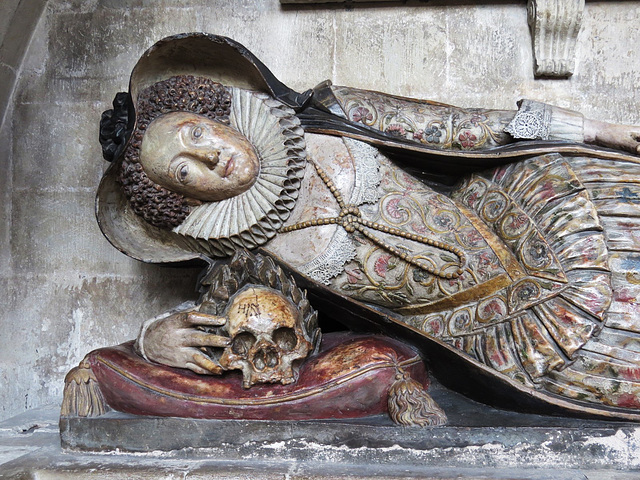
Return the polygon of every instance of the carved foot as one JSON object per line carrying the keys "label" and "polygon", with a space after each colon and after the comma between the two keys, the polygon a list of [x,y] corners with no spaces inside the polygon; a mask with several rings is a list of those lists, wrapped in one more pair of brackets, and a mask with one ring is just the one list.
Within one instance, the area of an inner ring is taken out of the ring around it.
{"label": "carved foot", "polygon": [[422,385],[410,377],[408,373],[399,368],[396,375],[396,381],[389,390],[388,397],[388,408],[390,417],[395,423],[405,426],[437,426],[447,424],[447,417],[445,413],[427,393],[424,389]]}

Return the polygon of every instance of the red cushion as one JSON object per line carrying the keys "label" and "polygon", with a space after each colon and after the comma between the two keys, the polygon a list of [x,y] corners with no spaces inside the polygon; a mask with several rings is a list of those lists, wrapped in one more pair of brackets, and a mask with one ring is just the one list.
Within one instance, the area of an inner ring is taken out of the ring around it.
{"label": "red cushion", "polygon": [[195,374],[190,371],[147,362],[133,351],[133,341],[114,347],[98,349],[88,355],[88,359],[107,403],[115,410],[142,415],[227,419],[257,419],[292,420],[363,417],[387,412],[387,392],[396,379],[397,365],[427,388],[428,381],[424,366],[418,354],[406,345],[386,337],[339,333],[324,335],[318,354],[306,360],[300,368],[298,381],[289,385],[263,384],[247,389],[242,388],[242,377],[239,371],[228,372],[221,376]]}

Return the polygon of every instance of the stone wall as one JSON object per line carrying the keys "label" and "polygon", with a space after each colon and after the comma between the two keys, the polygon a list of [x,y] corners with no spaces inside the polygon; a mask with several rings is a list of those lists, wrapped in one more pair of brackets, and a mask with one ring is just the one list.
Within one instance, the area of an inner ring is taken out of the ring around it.
{"label": "stone wall", "polygon": [[[7,99],[6,117],[0,129],[0,191],[4,221],[0,222],[0,296],[3,306],[0,321],[0,419],[43,404],[60,402],[64,374],[93,348],[134,338],[142,320],[194,295],[196,271],[139,264],[119,253],[104,240],[93,217],[94,192],[105,166],[97,139],[99,117],[117,91],[126,90],[129,72],[142,52],[160,38],[183,31],[207,31],[232,37],[247,46],[288,85],[301,91],[324,80],[467,106],[513,108],[516,100],[524,96],[579,110],[600,119],[640,124],[640,28],[640,2],[591,2],[586,4],[583,26],[578,38],[576,74],[568,80],[535,80],[525,2],[432,2],[346,8],[342,6],[281,6],[277,0],[3,0],[0,13],[0,115],[6,111],[1,99]],[[31,22],[14,23],[19,9],[28,13]]]}

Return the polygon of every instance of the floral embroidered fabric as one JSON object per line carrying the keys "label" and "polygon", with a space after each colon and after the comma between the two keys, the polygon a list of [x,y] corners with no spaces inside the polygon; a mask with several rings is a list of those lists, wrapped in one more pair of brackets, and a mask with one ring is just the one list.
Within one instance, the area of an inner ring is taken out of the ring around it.
{"label": "floral embroidered fabric", "polygon": [[[357,206],[378,201],[380,196],[378,189],[381,179],[379,171],[378,154],[377,149],[365,143],[350,139],[344,139],[354,163],[355,177],[355,184],[348,203]],[[330,280],[344,271],[344,265],[355,258],[356,252],[354,241],[344,229],[338,228],[334,234],[326,250],[320,255],[311,261],[299,267],[301,272],[326,285],[330,285]]]}
{"label": "floral embroidered fabric", "polygon": [[409,99],[370,91],[334,86],[332,92],[349,120],[377,129],[391,135],[439,149],[451,149],[474,150],[491,148],[509,143],[510,138],[503,130],[514,114],[503,111],[480,109],[463,109],[433,102]]}

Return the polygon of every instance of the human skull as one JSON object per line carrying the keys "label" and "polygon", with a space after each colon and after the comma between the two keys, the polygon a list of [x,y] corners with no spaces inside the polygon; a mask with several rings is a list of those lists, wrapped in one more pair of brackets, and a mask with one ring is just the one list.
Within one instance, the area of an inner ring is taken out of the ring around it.
{"label": "human skull", "polygon": [[249,286],[238,292],[230,301],[226,312],[228,332],[231,340],[219,360],[220,365],[227,370],[241,369],[243,374],[243,388],[249,388],[257,383],[272,383],[291,384],[297,379],[297,373],[294,369],[293,362],[305,358],[312,349],[312,344],[305,334],[302,323],[302,316],[299,310],[282,294],[270,288]]}

